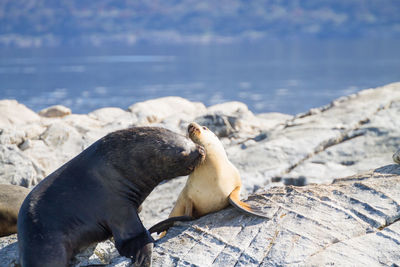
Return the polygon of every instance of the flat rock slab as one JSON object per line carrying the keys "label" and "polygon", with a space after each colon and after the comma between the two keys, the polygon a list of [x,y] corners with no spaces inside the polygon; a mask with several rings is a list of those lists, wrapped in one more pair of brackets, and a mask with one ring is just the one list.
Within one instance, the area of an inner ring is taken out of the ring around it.
{"label": "flat rock slab", "polygon": [[264,211],[271,215],[271,219],[264,219],[242,214],[231,208],[201,218],[191,223],[183,223],[170,229],[165,237],[156,243],[153,264],[157,266],[277,266],[332,266],[387,266],[400,262],[400,165],[390,165],[371,172],[339,180],[327,185],[310,185],[302,187],[289,186],[272,188],[262,193],[251,196],[248,201],[264,207]]}

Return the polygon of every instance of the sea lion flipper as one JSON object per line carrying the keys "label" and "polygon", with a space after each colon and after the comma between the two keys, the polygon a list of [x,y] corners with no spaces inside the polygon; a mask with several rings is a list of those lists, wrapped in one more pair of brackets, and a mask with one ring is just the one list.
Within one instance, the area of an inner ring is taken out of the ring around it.
{"label": "sea lion flipper", "polygon": [[115,224],[111,223],[110,226],[113,237],[114,237],[115,245],[120,255],[130,258],[137,261],[136,255],[141,255],[143,261],[146,251],[152,251],[147,248],[143,248],[147,245],[154,242],[154,240],[151,235],[146,229],[143,225],[135,209],[130,212],[125,210],[124,214],[130,214],[130,216],[126,216],[124,221],[119,221]]}
{"label": "sea lion flipper", "polygon": [[173,226],[175,222],[180,221],[190,221],[194,219],[194,217],[184,215],[186,216],[181,216],[171,217],[156,224],[151,227],[148,231],[151,233],[155,233],[159,234],[164,231],[166,231],[171,227]]}
{"label": "sea lion flipper", "polygon": [[238,186],[233,190],[229,196],[229,203],[236,208],[249,214],[265,218],[271,218],[267,214],[263,213],[261,208],[244,202],[240,200],[239,195],[240,191],[240,187]]}
{"label": "sea lion flipper", "polygon": [[136,255],[136,260],[133,266],[137,266],[148,267],[152,266],[152,259],[153,243],[148,243],[139,250]]}

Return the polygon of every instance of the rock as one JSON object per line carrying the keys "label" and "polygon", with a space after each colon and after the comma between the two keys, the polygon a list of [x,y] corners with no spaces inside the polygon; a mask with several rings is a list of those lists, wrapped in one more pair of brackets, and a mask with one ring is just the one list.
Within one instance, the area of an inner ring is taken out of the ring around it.
{"label": "rock", "polygon": [[0,238],[0,266],[5,267],[19,267],[18,259],[19,255],[18,250],[17,236],[16,234]]}
{"label": "rock", "polygon": [[205,112],[206,108],[205,108],[204,104],[196,102],[192,102],[180,97],[163,97],[165,98],[160,98],[137,103],[130,106],[128,110],[137,115],[139,123],[153,123],[160,122],[164,119],[170,116],[177,114],[183,113],[188,114],[194,117],[198,114]]}
{"label": "rock", "polygon": [[[315,223],[316,231],[322,232],[321,243],[316,242],[316,234],[311,232],[290,236],[290,232],[302,227],[306,215],[318,216],[314,212],[320,212],[341,225],[348,227],[342,220],[342,215],[323,210],[319,203],[307,204],[310,199],[308,189],[314,194],[326,192],[329,198],[320,202],[328,205],[323,208],[336,207],[347,211],[348,217],[364,225],[362,215],[372,219],[370,225],[380,225],[385,220],[389,221],[394,216],[382,219],[382,213],[369,214],[375,202],[360,205],[358,194],[351,198],[351,206],[345,206],[339,195],[341,188],[329,192],[328,187],[342,186],[346,188],[351,181],[337,181],[332,185],[306,185],[310,183],[331,183],[335,178],[348,176],[391,163],[393,151],[399,149],[400,137],[400,122],[397,118],[400,111],[400,82],[367,90],[335,100],[330,104],[295,116],[271,113],[254,115],[245,104],[238,102],[229,102],[205,108],[203,104],[175,97],[156,99],[132,105],[129,112],[114,107],[97,110],[87,115],[73,114],[58,118],[41,117],[15,101],[0,101],[0,113],[8,105],[12,111],[20,109],[30,116],[20,116],[18,112],[4,112],[6,120],[0,117],[0,182],[20,184],[30,187],[108,132],[137,125],[148,125],[166,127],[184,135],[189,122],[203,119],[203,123],[219,134],[230,159],[240,171],[243,183],[242,197],[255,191],[268,190],[255,197],[256,201],[266,197],[279,206],[278,215],[285,208],[296,210],[304,206],[310,209],[295,218],[292,212],[287,226],[284,218],[271,214],[274,219],[265,226],[258,226],[259,222],[229,209],[215,215],[212,219],[221,221],[222,226],[217,228],[230,233],[229,238],[214,241],[215,232],[210,236],[199,231],[190,224],[181,224],[176,238],[171,241],[189,245],[180,250],[188,252],[188,256],[198,254],[198,261],[204,260],[207,264],[210,256],[202,256],[203,251],[209,251],[210,255],[215,255],[215,264],[224,261],[235,264],[237,255],[241,254],[238,265],[248,262],[259,262],[261,258],[266,256],[263,265],[278,263],[288,254],[287,261],[295,265],[295,258],[310,265],[317,265],[319,252],[305,258],[306,253],[297,249],[298,242],[305,242],[316,248],[322,243],[330,244],[326,251],[346,255],[348,242],[343,241],[336,245],[320,227],[326,223]],[[140,216],[147,227],[167,217],[186,179],[180,178],[158,186],[146,199]],[[117,256],[113,243],[109,241],[100,244],[91,251],[83,252],[82,257],[74,263],[80,265],[105,262],[111,266],[126,266],[130,262],[126,258]],[[379,232],[372,226],[371,235],[364,237],[365,229],[360,231],[360,239],[349,237],[349,243],[368,242],[371,253],[364,251],[368,255],[375,255],[377,244],[387,245],[386,239],[380,239],[381,234],[394,229],[396,222]],[[160,254],[165,265],[185,265],[186,261]],[[386,264],[392,257],[388,250],[381,250],[382,262]],[[261,236],[249,241],[245,233],[253,231]],[[266,252],[262,246],[261,238],[272,248]],[[159,243],[163,253],[168,250],[169,244]],[[393,182],[393,188],[397,188],[397,180],[388,179],[388,185]],[[277,228],[280,224],[288,229],[283,233]],[[188,227],[193,230],[184,232],[185,239],[179,233]],[[300,185],[305,187],[281,187],[289,184]],[[280,240],[280,245],[275,247],[271,240]],[[352,188],[347,194],[355,194],[358,189]],[[331,254],[326,254],[326,259],[333,259]],[[395,199],[397,195],[388,195],[390,199]],[[340,230],[328,224],[335,232]],[[342,240],[342,234],[338,234],[337,240]],[[284,202],[286,195],[291,204]],[[199,243],[191,247],[194,239]],[[389,209],[380,211],[386,215]],[[190,258],[189,264],[197,261]],[[264,233],[268,233],[269,239],[265,238]],[[0,263],[3,254],[0,249]],[[380,174],[375,173],[374,177],[378,178]],[[245,247],[248,242],[254,245]],[[293,189],[290,193],[283,190]]]}
{"label": "rock", "polygon": [[395,163],[396,163],[400,164],[400,149],[399,149],[395,152],[397,153],[394,153],[392,157]]}
{"label": "rock", "polygon": [[[287,122],[285,126],[273,129],[265,130],[266,139],[244,145],[240,142],[226,148],[228,156],[241,172],[244,185],[250,192],[255,185],[270,185],[272,178],[288,176],[293,177],[306,177],[306,182],[328,182],[337,177],[354,174],[358,172],[389,163],[391,154],[400,141],[400,131],[399,122],[396,117],[399,111],[400,99],[400,82],[371,90],[364,90],[355,95],[343,98],[326,107],[321,108],[319,112],[313,112],[307,115],[298,116]],[[337,153],[332,151],[341,149]]]}
{"label": "rock", "polygon": [[0,100],[0,128],[9,127],[13,125],[17,125],[35,122],[37,122],[40,118],[36,113],[26,107],[25,105],[21,104],[14,100]]}
{"label": "rock", "polygon": [[53,118],[57,118],[66,116],[71,114],[71,110],[68,108],[64,106],[60,105],[55,105],[44,109],[39,112],[39,115],[43,117]]}
{"label": "rock", "polygon": [[[365,171],[372,167],[382,166],[391,162],[391,151],[394,151],[400,143],[400,121],[395,119],[400,112],[400,99],[394,99],[393,102],[386,108],[379,109],[376,113],[371,116],[359,126],[349,131],[341,141],[322,150],[317,152],[290,171],[290,175],[295,176],[307,176],[307,183],[326,183],[332,181],[333,178],[342,177]],[[325,179],[321,181],[321,175]]]}
{"label": "rock", "polygon": [[200,125],[208,127],[215,134],[219,137],[228,137],[233,134],[239,131],[238,126],[238,120],[236,117],[223,115],[219,114],[213,114],[211,115],[205,115],[201,117],[196,118],[195,121]]}
{"label": "rock", "polygon": [[78,154],[84,149],[91,144],[92,140],[86,140],[75,128],[64,122],[59,121],[52,124],[40,135],[39,140],[32,140],[30,143],[30,147],[25,150],[23,154],[27,155],[40,165],[40,167],[44,170],[46,175],[50,174],[64,163],[71,159]]}
{"label": "rock", "polygon": [[94,111],[88,114],[91,118],[107,123],[111,123],[121,117],[123,117],[130,113],[120,108],[108,107],[106,108],[102,108]]}
{"label": "rock", "polygon": [[252,266],[296,266],[300,263],[305,266],[324,266],[328,265],[349,266],[388,266],[400,262],[400,196],[400,166],[391,165],[363,174],[336,181],[332,184],[324,185],[310,185],[303,187],[276,187],[250,197],[249,202],[256,203],[272,216],[269,220],[243,214],[231,208],[205,216],[193,222],[183,223],[170,229],[165,237],[157,242],[154,251],[153,266],[164,266],[190,265],[199,266],[235,266],[239,265]]}
{"label": "rock", "polygon": [[203,115],[196,118],[195,121],[199,124],[207,127],[212,131],[219,137],[232,137],[234,134],[236,138],[248,138],[248,135],[254,135],[259,133],[260,126],[259,122],[252,112],[248,110],[247,106],[243,103],[239,102],[226,102],[228,103],[219,104],[211,106],[207,109],[207,113]]}
{"label": "rock", "polygon": [[[153,255],[153,266],[172,266],[183,265],[206,266],[232,266],[236,265],[257,266],[294,266],[300,263],[305,266],[323,266],[327,265],[350,266],[358,266],[361,262],[362,266],[388,266],[400,262],[400,195],[400,165],[389,165],[369,172],[336,180],[331,184],[314,184],[301,187],[290,186],[273,188],[251,196],[247,201],[262,208],[266,214],[270,214],[270,219],[247,215],[231,207],[216,213],[210,214],[191,222],[179,223],[170,229],[164,238],[156,242]],[[84,251],[75,257],[73,266],[85,266],[89,264],[108,264],[105,266],[128,266],[129,260],[118,255],[112,242],[106,241]],[[0,258],[4,266],[15,266],[17,251],[15,236],[0,239]]]}
{"label": "rock", "polygon": [[35,185],[44,178],[44,171],[28,157],[19,150],[17,146],[13,145],[0,145],[0,183],[6,184],[10,184],[23,186],[28,188]]}
{"label": "rock", "polygon": [[23,143],[26,135],[24,131],[20,129],[16,129],[15,127],[5,127],[1,129],[0,130],[0,144],[8,145],[19,145]]}
{"label": "rock", "polygon": [[32,144],[31,140],[27,139],[28,140],[23,141],[18,147],[23,151],[31,147],[32,145]]}
{"label": "rock", "polygon": [[233,102],[227,102],[219,104],[214,105],[207,108],[207,113],[222,113],[229,116],[239,116],[246,113],[250,112],[248,109],[247,105],[241,102],[235,101],[231,101]]}
{"label": "rock", "polygon": [[293,120],[294,116],[286,114],[281,113],[271,112],[272,113],[267,113],[257,114],[256,116],[260,121],[261,126],[260,126],[264,131],[271,130],[275,128],[280,125],[284,126],[288,121]]}

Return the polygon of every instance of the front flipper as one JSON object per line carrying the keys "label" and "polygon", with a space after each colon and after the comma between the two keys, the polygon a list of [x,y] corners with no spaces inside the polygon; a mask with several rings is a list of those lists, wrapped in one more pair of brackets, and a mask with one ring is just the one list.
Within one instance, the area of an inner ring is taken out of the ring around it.
{"label": "front flipper", "polygon": [[152,244],[154,241],[150,234],[144,227],[138,216],[136,210],[132,210],[130,213],[130,216],[127,216],[129,213],[125,211],[125,218],[114,221],[110,223],[110,227],[115,241],[115,245],[120,255],[131,258],[133,262],[140,260],[142,262],[151,262]]}
{"label": "front flipper", "polygon": [[236,208],[246,213],[257,216],[265,218],[270,218],[267,214],[263,213],[261,208],[241,201],[239,197],[240,191],[240,187],[238,186],[230,193],[229,198],[229,203]]}
{"label": "front flipper", "polygon": [[137,252],[136,256],[136,260],[134,264],[135,267],[137,266],[148,267],[152,266],[152,259],[153,243],[148,243]]}
{"label": "front flipper", "polygon": [[175,217],[172,217],[162,221],[154,225],[148,230],[151,234],[154,233],[160,234],[162,232],[166,231],[171,227],[173,226],[175,222],[180,221],[189,221],[194,220],[194,217],[190,216],[179,216]]}

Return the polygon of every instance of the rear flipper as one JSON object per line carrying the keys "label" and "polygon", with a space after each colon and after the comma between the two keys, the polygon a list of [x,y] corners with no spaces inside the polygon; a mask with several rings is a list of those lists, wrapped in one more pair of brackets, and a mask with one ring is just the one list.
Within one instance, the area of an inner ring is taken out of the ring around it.
{"label": "rear flipper", "polygon": [[151,233],[155,233],[159,234],[167,230],[174,225],[175,222],[180,221],[189,221],[194,220],[194,217],[190,216],[175,216],[177,217],[172,217],[162,221],[152,226],[148,231]]}
{"label": "rear flipper", "polygon": [[231,193],[229,196],[229,203],[236,208],[248,214],[249,214],[265,218],[271,218],[267,214],[263,213],[262,209],[259,207],[240,201],[239,195],[240,191],[240,187],[236,187]]}

